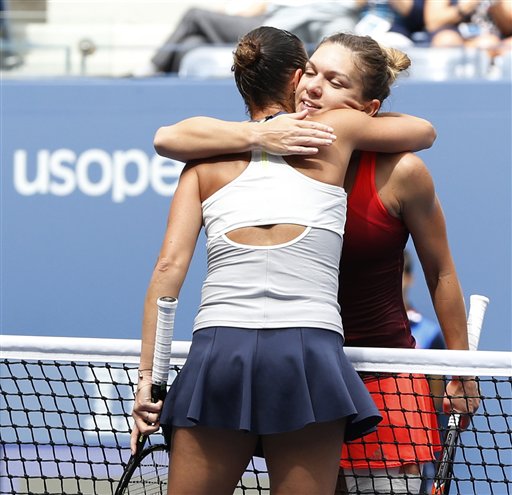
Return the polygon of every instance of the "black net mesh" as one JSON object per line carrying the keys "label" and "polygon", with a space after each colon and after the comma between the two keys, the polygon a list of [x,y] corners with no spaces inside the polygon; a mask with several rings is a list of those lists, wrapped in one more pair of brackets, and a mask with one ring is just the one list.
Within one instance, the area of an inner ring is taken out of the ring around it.
{"label": "black net mesh", "polygon": [[[133,395],[137,380],[136,365],[102,363],[3,359],[0,363],[1,379],[1,394],[0,403],[1,423],[0,494],[88,494],[93,495],[112,494],[130,456],[129,441]],[[482,400],[481,406],[466,431],[462,433],[455,458],[451,493],[483,495],[488,494],[504,495],[510,493],[512,461],[512,383],[510,377],[479,377]],[[251,462],[237,489],[238,494],[269,493],[268,477],[264,461],[256,456]],[[423,493],[430,493],[429,468],[424,473]],[[162,443],[163,439],[158,433],[150,437],[150,443]],[[410,428],[433,428],[429,424],[417,424],[411,420]],[[401,374],[400,379],[416,380],[417,375]],[[179,366],[171,368],[171,381],[179,372]],[[442,439],[444,417],[440,415],[440,430]],[[383,379],[393,379],[393,375],[386,374]]]}

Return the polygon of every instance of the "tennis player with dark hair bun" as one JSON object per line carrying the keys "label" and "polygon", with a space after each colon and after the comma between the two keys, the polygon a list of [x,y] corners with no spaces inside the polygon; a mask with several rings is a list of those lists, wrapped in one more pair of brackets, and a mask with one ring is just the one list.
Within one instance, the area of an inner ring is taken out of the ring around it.
{"label": "tennis player with dark hair bun", "polygon": [[[272,494],[333,494],[337,481],[340,445],[369,433],[381,418],[363,383],[343,353],[343,330],[337,297],[339,263],[345,222],[346,194],[342,186],[349,160],[354,148],[392,152],[431,146],[435,133],[431,125],[422,119],[398,115],[374,118],[354,108],[319,114],[320,130],[332,128],[337,140],[320,148],[315,156],[283,158],[256,150],[188,163],[183,171],[170,210],[166,233],[146,296],[142,338],[141,369],[151,368],[155,321],[155,300],[162,295],[178,296],[203,224],[207,235],[208,269],[187,362],[170,388],[161,412],[161,403],[151,404],[147,386],[139,389],[135,403],[132,448],[140,433],[149,434],[162,425],[171,446],[168,492],[174,494],[232,494],[259,442],[265,455]],[[254,121],[293,109],[293,90],[304,96],[303,106],[311,111],[314,102],[307,98],[306,83],[299,81],[307,59],[302,43],[290,33],[262,26],[242,38],[235,53],[235,78]]]}

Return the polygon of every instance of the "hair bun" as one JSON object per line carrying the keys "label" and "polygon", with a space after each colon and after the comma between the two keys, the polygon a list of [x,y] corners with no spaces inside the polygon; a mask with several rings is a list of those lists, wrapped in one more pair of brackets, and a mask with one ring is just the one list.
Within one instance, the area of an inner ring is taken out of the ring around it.
{"label": "hair bun", "polygon": [[250,39],[245,39],[240,42],[236,51],[234,55],[234,64],[240,68],[243,69],[250,67],[256,63],[261,59],[261,43],[255,41]]}
{"label": "hair bun", "polygon": [[391,81],[395,81],[399,74],[401,72],[409,68],[411,64],[410,58],[403,52],[397,49],[391,47],[387,47],[380,45],[386,57],[388,65],[388,69]]}

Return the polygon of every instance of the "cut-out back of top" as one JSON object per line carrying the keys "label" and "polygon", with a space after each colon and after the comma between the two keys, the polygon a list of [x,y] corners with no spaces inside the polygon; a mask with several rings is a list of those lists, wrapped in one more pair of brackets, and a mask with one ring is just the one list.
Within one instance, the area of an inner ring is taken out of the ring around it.
{"label": "cut-out back of top", "polygon": [[297,171],[281,158],[253,152],[251,162],[240,175],[203,201],[203,216],[207,237],[208,271],[203,287],[200,309],[194,323],[194,331],[207,327],[274,328],[305,327],[322,328],[342,333],[340,309],[337,299],[338,273],[346,211],[346,195],[343,188],[315,180]]}

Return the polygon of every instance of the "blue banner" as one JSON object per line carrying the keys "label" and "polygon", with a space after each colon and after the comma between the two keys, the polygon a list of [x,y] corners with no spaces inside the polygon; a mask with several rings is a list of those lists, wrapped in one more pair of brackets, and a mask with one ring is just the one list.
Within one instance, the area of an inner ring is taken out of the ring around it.
{"label": "blue banner", "polygon": [[[187,81],[171,78],[148,80],[94,80],[2,81],[2,332],[6,334],[139,338],[144,295],[163,235],[170,201],[183,164],[156,156],[151,143],[157,128],[193,115],[207,115],[233,120],[246,119],[243,104],[232,81]],[[483,293],[492,299],[482,338],[483,349],[512,349],[510,340],[511,262],[511,85],[507,82],[420,83],[405,80],[396,88],[383,110],[412,113],[432,120],[440,136],[432,149],[420,154],[433,173],[447,219],[451,244],[467,302],[471,293]],[[205,268],[204,240],[202,236],[179,302],[175,339],[189,340]],[[414,304],[433,315],[417,262],[417,286],[413,293]]]}

